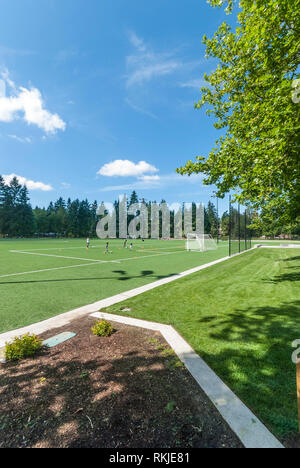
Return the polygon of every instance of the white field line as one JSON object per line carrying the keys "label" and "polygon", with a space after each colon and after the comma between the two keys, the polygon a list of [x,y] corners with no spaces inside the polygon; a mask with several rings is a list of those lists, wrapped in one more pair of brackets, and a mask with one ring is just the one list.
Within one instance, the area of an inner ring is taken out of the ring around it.
{"label": "white field line", "polygon": [[4,278],[16,276],[20,276],[28,274],[33,274],[37,273],[46,272],[57,270],[67,269],[72,268],[76,268],[86,266],[91,266],[95,264],[99,264],[99,262],[92,264],[93,263],[86,264],[74,265],[70,266],[58,267],[49,269],[45,269],[33,271],[30,271],[18,273],[9,274],[5,275],[1,275],[0,278]]}
{"label": "white field line", "polygon": [[[33,274],[58,270],[81,267],[85,266],[91,266],[100,264],[117,263],[121,263],[121,261],[135,260],[153,257],[159,256],[170,255],[178,253],[183,253],[181,252],[171,252],[169,253],[163,253],[154,255],[150,255],[134,257],[115,260],[106,261],[102,260],[88,260],[92,263],[86,264],[74,265],[70,266],[58,267],[48,269],[44,269],[38,270],[15,273],[5,275],[1,275],[0,278],[4,278],[16,276],[20,276],[29,274]],[[51,257],[64,258],[73,258],[71,257],[66,257],[51,255],[46,255]],[[16,251],[10,251],[14,253],[20,253],[27,254],[30,252]],[[32,253],[32,255],[45,255],[45,254]]]}
{"label": "white field line", "polygon": [[149,248],[144,248],[140,247],[141,249],[145,251],[152,250],[170,250],[181,249],[185,249],[185,244],[184,246],[180,245],[175,247],[168,246],[170,247],[151,247],[148,249]]}
{"label": "white field line", "polygon": [[[26,252],[27,253],[34,252],[55,251],[71,250],[84,249],[86,250],[86,247],[66,247],[68,248],[61,247],[63,248],[55,247],[57,248],[39,249],[31,249],[13,250],[9,251],[12,252],[18,252],[22,253]],[[140,247],[142,251],[146,251],[159,250],[157,251],[164,250],[168,250],[183,249],[186,247],[182,246],[177,246],[179,247],[161,247],[163,248],[157,247],[152,247],[149,249]],[[99,246],[99,245],[95,246],[90,246],[89,250],[94,249],[102,249],[103,245]]]}
{"label": "white field line", "polygon": [[158,253],[151,255],[140,256],[124,258],[120,258],[115,260],[104,260],[90,259],[78,257],[65,256],[59,255],[49,254],[45,254],[34,252],[20,251],[16,251],[12,250],[11,253],[17,253],[31,255],[42,256],[58,258],[69,259],[88,261],[95,263],[113,263],[123,261],[133,260],[153,257],[160,256],[168,255],[172,255],[178,253],[183,253],[183,251]]}
{"label": "white field line", "polygon": [[[51,251],[60,250],[58,251],[67,250],[86,249],[86,247],[82,247],[76,246],[78,247],[61,247],[42,249],[30,249],[14,250],[11,251],[15,252],[32,252],[47,251]],[[96,248],[96,246],[93,246],[89,248]],[[97,248],[101,248],[99,247],[97,246]]]}
{"label": "white field line", "polygon": [[147,258],[155,257],[159,256],[172,255],[179,253],[184,253],[181,251],[179,251],[174,252],[169,252],[159,253],[151,255],[140,256],[127,258],[119,259],[118,260],[118,261],[122,261],[135,260]]}
{"label": "white field line", "polygon": [[182,249],[180,250],[181,252],[186,249],[183,247],[172,247],[168,248],[160,248],[144,249],[135,250],[138,252],[155,252],[163,250],[177,250]]}
{"label": "white field line", "polygon": [[93,259],[78,257],[65,256],[59,255],[49,254],[45,254],[33,252],[25,251],[16,251],[12,250],[9,252],[13,253],[17,253],[31,255],[42,256],[58,258],[69,259],[80,260],[94,262],[103,263],[107,263],[107,261],[101,260]]}

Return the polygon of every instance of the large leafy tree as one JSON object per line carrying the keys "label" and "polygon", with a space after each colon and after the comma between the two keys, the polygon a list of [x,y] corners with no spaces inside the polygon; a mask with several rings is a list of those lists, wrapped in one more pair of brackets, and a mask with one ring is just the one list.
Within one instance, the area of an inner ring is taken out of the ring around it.
{"label": "large leafy tree", "polygon": [[[215,184],[221,197],[230,190],[236,190],[236,197],[241,203],[250,202],[257,207],[266,207],[270,202],[275,216],[284,216],[286,221],[300,215],[300,200],[299,113],[300,107],[295,80],[299,78],[300,38],[300,0],[240,0],[237,17],[238,26],[235,32],[225,21],[211,39],[204,37],[208,57],[218,58],[219,62],[217,69],[209,75],[204,76],[209,85],[201,89],[202,97],[194,107],[201,109],[205,104],[209,106],[207,113],[214,115],[216,128],[221,130],[222,135],[217,141],[208,158],[200,156],[177,170],[180,174],[205,173],[205,184]],[[235,9],[235,0],[209,0],[212,6],[226,5],[228,14]]]}

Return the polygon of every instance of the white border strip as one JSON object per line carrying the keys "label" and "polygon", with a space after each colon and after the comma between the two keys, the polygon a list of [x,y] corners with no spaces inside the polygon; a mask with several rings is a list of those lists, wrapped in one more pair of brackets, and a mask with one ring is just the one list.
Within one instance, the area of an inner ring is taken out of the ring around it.
{"label": "white border strip", "polygon": [[224,383],[179,334],[172,326],[136,319],[100,312],[91,314],[93,317],[106,319],[112,321],[119,322],[127,325],[159,331],[168,343],[173,349],[179,358],[217,409],[232,430],[239,438],[246,448],[284,448],[283,446],[253,413],[249,409]]}
{"label": "white border strip", "polygon": [[299,249],[300,247],[300,245],[298,244],[288,244],[284,245],[259,245],[260,248],[271,249]]}

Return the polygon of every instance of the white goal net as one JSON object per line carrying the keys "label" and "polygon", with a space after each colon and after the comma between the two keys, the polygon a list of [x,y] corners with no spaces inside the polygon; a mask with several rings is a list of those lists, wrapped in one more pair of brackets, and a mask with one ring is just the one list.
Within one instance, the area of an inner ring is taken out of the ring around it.
{"label": "white goal net", "polygon": [[209,250],[215,250],[217,249],[217,245],[215,241],[212,237],[213,236],[206,234],[202,234],[191,233],[187,234],[186,246],[186,250],[189,251],[198,251],[203,252]]}

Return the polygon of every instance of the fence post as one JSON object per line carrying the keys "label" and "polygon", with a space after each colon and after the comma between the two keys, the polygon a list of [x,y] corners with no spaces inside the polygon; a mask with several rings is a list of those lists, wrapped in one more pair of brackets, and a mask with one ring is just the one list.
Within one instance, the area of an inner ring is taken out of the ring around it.
{"label": "fence post", "polygon": [[247,235],[247,209],[245,209],[245,217],[244,215],[245,221],[244,229],[245,233],[245,250],[248,250]]}
{"label": "fence post", "polygon": [[238,205],[238,220],[239,236],[239,254],[241,251],[241,229],[240,214],[240,202]]}
{"label": "fence post", "polygon": [[229,256],[231,256],[231,219],[232,215],[231,206],[231,195],[229,195]]}

